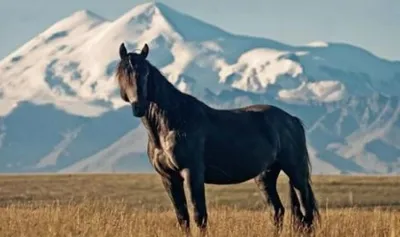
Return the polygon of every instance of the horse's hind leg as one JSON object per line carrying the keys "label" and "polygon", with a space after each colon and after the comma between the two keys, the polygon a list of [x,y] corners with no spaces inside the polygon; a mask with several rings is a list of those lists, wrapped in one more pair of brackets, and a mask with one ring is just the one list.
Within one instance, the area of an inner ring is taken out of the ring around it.
{"label": "horse's hind leg", "polygon": [[[307,175],[302,175],[303,172],[298,171],[294,169],[292,171],[287,173],[290,179],[291,187],[300,193],[301,204],[303,205],[305,211],[304,216],[299,214],[297,217],[302,219],[302,224],[307,230],[311,230],[313,226],[314,216],[319,215],[316,201]],[[300,208],[294,207],[297,209],[294,211],[299,211]],[[297,200],[298,203],[298,198]]]}
{"label": "horse's hind leg", "polygon": [[290,196],[291,208],[292,216],[291,221],[294,228],[297,229],[301,226],[302,220],[303,222],[304,217],[301,211],[301,205],[299,201],[298,196],[292,182],[289,182],[290,190]]}
{"label": "horse's hind leg", "polygon": [[268,205],[272,205],[274,208],[274,223],[280,232],[283,226],[283,219],[285,211],[277,191],[277,179],[281,169],[278,163],[273,163],[267,170],[263,171],[260,175],[255,178],[256,183]]}

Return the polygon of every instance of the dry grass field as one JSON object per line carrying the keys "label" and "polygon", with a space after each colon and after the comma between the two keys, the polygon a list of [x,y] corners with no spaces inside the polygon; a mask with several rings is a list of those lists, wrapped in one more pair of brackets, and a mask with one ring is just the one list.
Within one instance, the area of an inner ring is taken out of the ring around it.
{"label": "dry grass field", "polygon": [[[153,174],[87,174],[83,175],[0,175],[0,237],[33,236],[43,237],[50,236],[94,236],[98,237],[109,236],[135,237],[154,236],[182,236],[176,227],[176,220],[169,200],[161,185],[158,177]],[[396,237],[400,236],[400,177],[328,176],[313,176],[313,186],[320,205],[322,221],[316,231],[316,236],[359,237],[385,236]],[[206,185],[209,211],[209,225],[208,236],[231,236],[272,236],[273,228],[270,210],[266,208],[259,192],[252,181],[238,185],[226,186]],[[288,193],[287,180],[285,176],[279,178],[279,193],[286,207],[288,203]],[[287,209],[284,229],[281,236],[298,236],[289,226],[290,209]],[[197,231],[192,224],[192,232],[196,237]]]}

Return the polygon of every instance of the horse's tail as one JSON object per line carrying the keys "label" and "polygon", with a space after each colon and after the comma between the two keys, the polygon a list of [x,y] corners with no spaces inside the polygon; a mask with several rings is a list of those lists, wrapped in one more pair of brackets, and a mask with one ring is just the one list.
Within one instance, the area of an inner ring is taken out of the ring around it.
{"label": "horse's tail", "polygon": [[306,168],[306,172],[305,170],[308,179],[311,180],[312,167],[308,151],[307,147],[306,132],[304,128],[304,125],[301,119],[297,117],[293,117],[296,122],[298,126],[300,139],[299,144],[301,150],[303,154],[302,158],[304,159],[302,161]]}
{"label": "horse's tail", "polygon": [[299,142],[300,154],[302,154],[299,158],[301,159],[302,167],[306,168],[305,169],[303,174],[305,174],[305,178],[307,179],[307,188],[306,186],[308,200],[307,201],[309,205],[310,210],[313,216],[317,217],[320,222],[320,215],[317,201],[313,192],[311,185],[312,182],[311,179],[312,168],[310,159],[307,147],[306,133],[303,122],[297,117],[293,117],[296,122],[298,126],[297,126],[299,130]]}

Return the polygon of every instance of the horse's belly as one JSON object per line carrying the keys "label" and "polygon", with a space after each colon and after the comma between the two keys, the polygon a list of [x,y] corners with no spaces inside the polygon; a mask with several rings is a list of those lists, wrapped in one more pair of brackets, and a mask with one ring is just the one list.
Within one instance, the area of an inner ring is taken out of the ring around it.
{"label": "horse's belly", "polygon": [[213,184],[234,184],[244,182],[256,176],[262,172],[265,168],[266,164],[268,161],[267,157],[261,157],[253,156],[250,154],[243,155],[239,154],[232,155],[234,154],[221,154],[219,155],[213,156],[206,158],[205,163],[205,182]]}
{"label": "horse's belly", "polygon": [[262,170],[258,168],[256,169],[249,169],[251,170],[229,168],[225,167],[219,167],[211,165],[207,165],[205,171],[205,183],[212,184],[236,184],[244,182],[257,176],[261,171]]}
{"label": "horse's belly", "polygon": [[258,134],[255,132],[243,132],[239,135],[235,134],[231,131],[232,135],[225,139],[215,138],[211,138],[206,142],[205,153],[205,175],[206,183],[221,184],[232,184],[244,182],[260,174],[275,159],[274,154],[275,153],[269,142],[262,134]]}

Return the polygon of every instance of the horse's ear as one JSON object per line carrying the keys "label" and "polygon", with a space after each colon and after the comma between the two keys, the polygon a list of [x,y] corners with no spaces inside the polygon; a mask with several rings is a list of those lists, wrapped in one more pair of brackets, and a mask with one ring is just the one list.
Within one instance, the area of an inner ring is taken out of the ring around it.
{"label": "horse's ear", "polygon": [[145,58],[147,57],[149,52],[149,48],[147,44],[145,44],[141,51],[141,55],[144,59]]}
{"label": "horse's ear", "polygon": [[123,59],[127,58],[128,52],[127,54],[127,50],[124,44],[125,43],[121,43],[120,47],[119,48],[119,54],[121,59]]}

